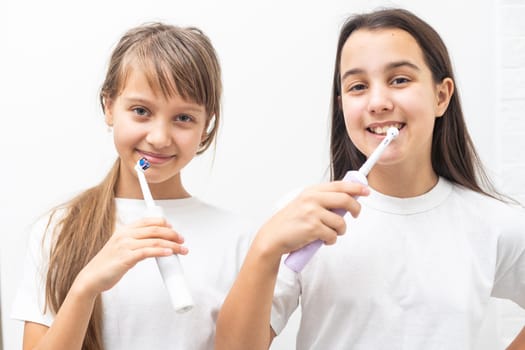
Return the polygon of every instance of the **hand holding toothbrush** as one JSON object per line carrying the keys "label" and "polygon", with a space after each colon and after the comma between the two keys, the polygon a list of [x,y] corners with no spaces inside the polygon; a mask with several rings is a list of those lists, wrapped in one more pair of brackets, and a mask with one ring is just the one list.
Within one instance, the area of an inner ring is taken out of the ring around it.
{"label": "hand holding toothbrush", "polygon": [[[387,130],[386,135],[375,150],[368,158],[358,171],[352,170],[348,171],[342,181],[359,183],[367,186],[368,182],[366,177],[387,147],[399,134],[399,129],[392,127]],[[289,268],[296,272],[300,272],[322,244],[322,240],[316,240],[293,252],[286,258],[285,263]],[[342,217],[345,215],[346,211],[343,207],[337,207],[337,205],[333,211]]]}
{"label": "hand holding toothbrush", "polygon": [[357,183],[337,181],[312,186],[306,189],[281,209],[264,224],[257,234],[253,246],[268,259],[268,264],[280,260],[282,255],[301,248],[310,242],[318,240],[327,244],[334,244],[338,236],[344,234],[346,230],[345,219],[329,208],[343,208],[356,218],[359,214],[361,207],[355,197],[368,195],[369,191],[367,187]]}
{"label": "hand holding toothbrush", "polygon": [[129,225],[125,225],[118,228],[103,247],[80,272],[74,282],[74,286],[81,289],[83,293],[95,297],[102,292],[110,289],[122,278],[124,274],[138,262],[151,257],[163,257],[175,254],[184,254],[188,252],[187,248],[181,245],[184,241],[183,237],[172,229],[170,224],[163,218],[145,218]]}

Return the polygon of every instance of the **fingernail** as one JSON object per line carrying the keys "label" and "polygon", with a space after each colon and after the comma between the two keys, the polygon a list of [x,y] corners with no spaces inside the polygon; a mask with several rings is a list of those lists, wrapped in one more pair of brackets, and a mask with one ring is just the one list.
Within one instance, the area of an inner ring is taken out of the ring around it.
{"label": "fingernail", "polygon": [[184,246],[181,246],[180,249],[181,254],[184,254],[188,253],[188,248]]}

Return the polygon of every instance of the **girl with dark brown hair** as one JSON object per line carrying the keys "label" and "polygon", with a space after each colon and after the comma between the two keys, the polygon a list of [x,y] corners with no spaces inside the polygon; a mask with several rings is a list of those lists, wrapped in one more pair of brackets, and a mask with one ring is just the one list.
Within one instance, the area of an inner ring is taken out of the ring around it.
{"label": "girl with dark brown hair", "polygon": [[[509,299],[525,308],[525,211],[496,193],[486,177],[466,128],[449,56],[443,41],[432,27],[409,11],[398,9],[387,9],[351,17],[343,26],[339,37],[333,81],[331,133],[331,168],[333,181],[308,188],[270,219],[259,231],[249,251],[240,273],[222,308],[218,319],[216,344],[218,350],[267,349],[275,335],[280,333],[292,313],[301,304],[301,316],[296,349],[404,349],[436,349],[459,350],[474,349],[490,296]],[[393,126],[400,134],[388,147],[368,176],[369,187],[341,180],[347,171],[359,169]],[[280,262],[283,255],[299,249],[318,239],[334,246],[321,248],[300,272],[295,272]],[[343,218],[331,210],[341,208],[351,213]]]}

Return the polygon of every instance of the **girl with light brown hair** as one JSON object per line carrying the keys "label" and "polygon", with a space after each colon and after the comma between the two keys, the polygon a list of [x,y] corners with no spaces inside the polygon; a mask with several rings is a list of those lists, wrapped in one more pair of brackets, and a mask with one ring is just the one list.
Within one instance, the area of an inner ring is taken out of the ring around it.
{"label": "girl with light brown hair", "polygon": [[[246,241],[246,228],[242,220],[227,212],[203,202],[186,191],[181,179],[181,171],[196,155],[205,151],[214,142],[220,120],[221,74],[215,50],[206,35],[197,28],[184,28],[158,23],[150,23],[131,29],[121,38],[113,52],[100,94],[100,100],[107,125],[112,128],[118,157],[109,173],[102,182],[55,209],[33,229],[24,277],[13,308],[12,316],[25,322],[23,349],[109,350],[114,349],[212,349],[215,323],[219,308],[238,270]],[[178,253],[195,305],[188,313],[175,313],[153,257],[169,256]],[[144,218],[145,206],[134,166],[140,158],[146,158],[152,166],[145,174],[153,196],[164,211],[166,218]]]}

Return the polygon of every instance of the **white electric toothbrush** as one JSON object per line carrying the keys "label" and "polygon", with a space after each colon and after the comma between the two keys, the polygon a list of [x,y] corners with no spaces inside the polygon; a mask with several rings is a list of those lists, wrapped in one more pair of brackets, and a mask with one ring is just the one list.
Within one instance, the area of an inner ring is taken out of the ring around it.
{"label": "white electric toothbrush", "polygon": [[[194,305],[190,291],[186,282],[178,255],[174,254],[173,255],[162,257],[156,257],[156,261],[164,283],[166,287],[173,306],[177,312],[182,313],[186,312],[192,309]],[[135,166],[140,185],[146,205],[146,217],[165,217],[161,206],[156,205],[151,194],[144,172],[151,166],[146,158],[141,158]]]}
{"label": "white electric toothbrush", "polygon": [[[392,127],[387,130],[387,134],[378,146],[359,169],[358,171],[352,170],[347,172],[342,181],[347,181],[360,183],[364,185],[369,185],[366,177],[379,158],[391,141],[395,139],[399,133],[399,129]],[[319,249],[323,242],[320,240],[316,240],[297,250],[290,253],[285,260],[285,265],[296,272],[300,272],[315,253]],[[345,216],[346,210],[342,209],[333,209],[332,211],[341,216]]]}

